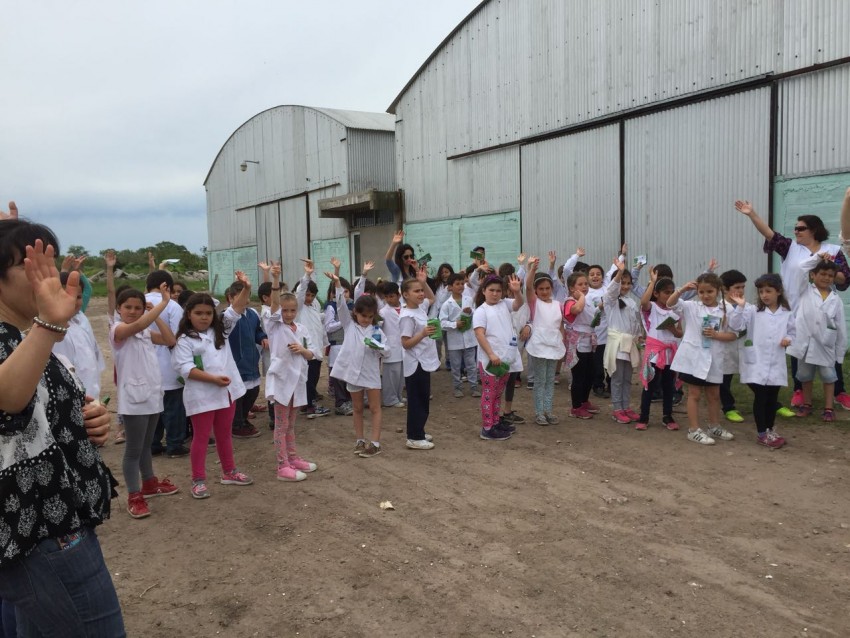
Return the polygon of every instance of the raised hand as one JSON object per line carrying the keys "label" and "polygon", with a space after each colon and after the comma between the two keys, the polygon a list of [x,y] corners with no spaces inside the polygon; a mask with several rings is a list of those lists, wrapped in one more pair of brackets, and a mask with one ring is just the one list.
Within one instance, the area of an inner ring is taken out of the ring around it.
{"label": "raised hand", "polygon": [[518,255],[517,260],[517,261],[520,265],[521,264],[526,260],[526,254],[523,252],[522,252]]}
{"label": "raised hand", "polygon": [[625,261],[621,261],[618,256],[613,259],[613,263],[616,268],[621,272],[625,271],[626,266]]}
{"label": "raised hand", "polygon": [[302,258],[301,260],[304,264],[303,268],[305,273],[309,277],[313,274],[315,269],[313,260],[306,258]]}
{"label": "raised hand", "polygon": [[373,269],[375,265],[373,261],[366,261],[363,265],[362,274],[365,275]]}
{"label": "raised hand", "polygon": [[416,274],[416,278],[421,284],[426,284],[428,275],[427,266],[423,264],[424,265],[420,266]]}
{"label": "raised hand", "polygon": [[235,271],[235,279],[243,284],[247,288],[251,288],[251,284],[246,274],[242,271]]}
{"label": "raised hand", "polygon": [[264,272],[270,272],[271,268],[271,263],[264,261],[262,261],[258,263],[258,267]]}
{"label": "raised hand", "polygon": [[743,306],[745,303],[745,299],[744,294],[740,293],[736,293],[730,290],[725,293],[725,298],[735,305],[738,306]]}
{"label": "raised hand", "polygon": [[334,281],[336,285],[339,285],[339,276],[335,273],[334,272],[324,271],[325,276]]}
{"label": "raised hand", "polygon": [[583,258],[586,254],[586,252],[584,248],[579,246],[576,250],[576,254],[579,258]]}
{"label": "raised hand", "polygon": [[394,233],[393,240],[392,240],[394,244],[399,244],[403,241],[404,237],[404,232],[403,230],[399,230]]}
{"label": "raised hand", "polygon": [[170,300],[169,286],[167,282],[160,283],[159,290],[164,301]]}
{"label": "raised hand", "polygon": [[683,286],[681,287],[680,291],[696,290],[698,286],[697,281],[693,280],[688,282]]}
{"label": "raised hand", "polygon": [[621,247],[620,254],[624,256],[624,257],[628,255],[628,245],[627,243],[623,243]]}
{"label": "raised hand", "polygon": [[60,270],[62,272],[71,272],[73,269],[73,265],[75,257],[73,254],[67,254],[63,259]]}
{"label": "raised hand", "polygon": [[18,215],[19,216],[17,207],[14,201],[10,201],[8,204],[9,212],[7,213],[0,210],[0,221],[8,219],[18,219]]}
{"label": "raised hand", "polygon": [[117,263],[116,253],[112,250],[107,250],[107,251],[104,257],[106,267],[110,269],[114,269]]}
{"label": "raised hand", "polygon": [[548,252],[548,256],[549,262],[551,266],[555,266],[554,265],[557,259],[557,255],[555,251],[551,250],[549,251]]}
{"label": "raised hand", "polygon": [[749,201],[739,200],[735,202],[735,207],[738,211],[747,216],[751,215],[755,212],[753,207]]}
{"label": "raised hand", "polygon": [[710,272],[714,272],[718,266],[719,265],[717,261],[714,257],[712,257],[709,262],[707,269]]}
{"label": "raised hand", "polygon": [[79,271],[82,264],[87,258],[87,257],[88,256],[84,255],[80,257],[74,257],[72,264],[73,268],[73,270],[75,270]]}
{"label": "raised hand", "polygon": [[516,293],[520,292],[521,288],[521,282],[519,278],[514,274],[509,277],[508,283],[508,287],[511,292]]}
{"label": "raised hand", "polygon": [[147,255],[149,267],[152,269],[155,269],[155,258],[152,252],[148,251]]}
{"label": "raised hand", "polygon": [[527,266],[529,271],[536,271],[539,265],[540,258],[536,256],[530,256],[528,260]]}
{"label": "raised hand", "polygon": [[70,272],[65,288],[61,285],[58,271],[55,265],[55,252],[53,246],[49,245],[45,248],[41,239],[37,239],[32,246],[26,246],[24,264],[25,272],[33,291],[39,318],[48,323],[63,326],[76,314],[76,298],[80,291],[79,278],[79,272]]}
{"label": "raised hand", "polygon": [[650,272],[649,277],[650,283],[654,284],[658,279],[658,274],[654,265],[650,267]]}
{"label": "raised hand", "polygon": [[336,269],[339,269],[341,266],[341,262],[337,257],[333,256],[332,256],[330,260],[331,265]]}
{"label": "raised hand", "polygon": [[269,271],[270,275],[275,282],[278,282],[281,274],[281,266],[279,262],[272,261],[269,265]]}

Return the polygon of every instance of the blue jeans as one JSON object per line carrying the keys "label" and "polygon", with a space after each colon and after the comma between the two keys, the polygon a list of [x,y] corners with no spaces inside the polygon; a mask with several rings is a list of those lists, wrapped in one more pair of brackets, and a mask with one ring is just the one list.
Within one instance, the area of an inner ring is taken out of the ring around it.
{"label": "blue jeans", "polygon": [[56,539],[43,539],[27,557],[0,570],[0,598],[15,605],[18,637],[105,638],[126,636],[120,605],[95,532],[89,528],[83,528],[79,542],[62,549]]}
{"label": "blue jeans", "polygon": [[166,441],[165,447],[167,452],[174,451],[183,445],[187,435],[185,408],[183,402],[183,387],[172,390],[165,390],[163,398],[164,407],[156,427],[151,448],[153,452],[162,450],[162,441],[164,433]]}

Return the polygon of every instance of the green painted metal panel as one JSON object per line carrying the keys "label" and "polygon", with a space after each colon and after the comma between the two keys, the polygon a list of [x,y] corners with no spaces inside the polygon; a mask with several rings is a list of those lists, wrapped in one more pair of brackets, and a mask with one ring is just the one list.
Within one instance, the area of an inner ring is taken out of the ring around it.
{"label": "green painted metal panel", "polygon": [[[317,273],[316,279],[320,292],[325,289],[322,286],[326,279],[323,272],[333,270],[330,261],[332,257],[337,257],[341,262],[341,275],[351,281],[350,245],[348,237],[323,240],[314,240],[311,244],[311,257],[314,262]],[[298,273],[299,278],[302,273]]]}
{"label": "green painted metal panel", "polygon": [[210,284],[210,289],[214,295],[222,295],[234,280],[234,273],[238,270],[245,272],[255,289],[261,280],[258,265],[257,250],[256,246],[209,252],[208,257]]}
{"label": "green painted metal panel", "polygon": [[[774,185],[774,211],[773,228],[787,237],[794,237],[793,228],[799,215],[814,214],[821,218],[830,234],[828,242],[839,244],[838,236],[840,229],[840,212],[845,192],[850,185],[850,173],[842,173],[789,179],[777,178]],[[848,331],[850,329],[850,291],[840,293],[845,305],[845,313],[848,318]],[[778,272],[780,265],[779,257],[774,256],[773,270]]]}
{"label": "green painted metal panel", "polygon": [[449,262],[455,269],[464,268],[471,263],[469,254],[475,246],[481,245],[485,247],[488,261],[496,267],[503,262],[515,263],[521,246],[520,213],[516,211],[489,215],[463,217],[440,221],[405,224],[405,241],[415,247],[417,256],[429,252],[432,256],[431,266],[434,273],[441,262]]}

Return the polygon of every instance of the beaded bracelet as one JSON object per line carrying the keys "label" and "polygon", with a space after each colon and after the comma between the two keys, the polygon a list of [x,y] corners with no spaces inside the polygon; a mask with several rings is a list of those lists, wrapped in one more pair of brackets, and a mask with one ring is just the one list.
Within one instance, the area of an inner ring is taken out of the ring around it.
{"label": "beaded bracelet", "polygon": [[37,325],[50,331],[55,333],[64,334],[68,333],[68,328],[49,323],[43,320],[37,316],[33,318],[33,322]]}

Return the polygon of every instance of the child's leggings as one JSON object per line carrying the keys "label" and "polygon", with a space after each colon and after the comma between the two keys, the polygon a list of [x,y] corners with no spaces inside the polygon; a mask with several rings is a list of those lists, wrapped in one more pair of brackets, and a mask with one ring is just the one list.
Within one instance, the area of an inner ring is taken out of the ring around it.
{"label": "child's leggings", "polygon": [[417,368],[413,374],[405,377],[405,385],[408,401],[406,420],[407,439],[412,440],[425,440],[425,425],[429,417],[430,407],[431,380],[430,373],[422,368],[421,364],[417,364]]}
{"label": "child's leggings", "polygon": [[206,480],[205,464],[208,444],[211,433],[214,433],[215,443],[223,474],[228,473],[235,469],[232,440],[232,424],[235,411],[235,405],[232,401],[229,407],[197,414],[191,416],[192,424],[194,433],[190,450],[192,480]]}
{"label": "child's leggings", "polygon": [[659,369],[653,364],[655,374],[647,389],[643,390],[641,395],[640,418],[640,423],[647,423],[649,418],[649,413],[653,394],[660,384],[662,394],[662,416],[672,416],[673,398],[676,376],[674,371],[667,365],[663,369]]}
{"label": "child's leggings", "polygon": [[571,397],[572,407],[576,409],[589,400],[589,396],[592,384],[593,364],[593,352],[576,352],[577,361],[572,369]]}
{"label": "child's leggings", "polygon": [[611,390],[613,410],[624,410],[629,407],[630,399],[630,390],[633,366],[630,361],[620,360],[616,360],[616,368],[611,376]]}
{"label": "child's leggings", "polygon": [[528,355],[530,364],[529,368],[534,371],[534,392],[535,414],[538,415],[551,414],[554,389],[554,377],[558,360],[541,358]]}
{"label": "child's leggings", "polygon": [[753,413],[757,428],[758,433],[761,434],[774,427],[776,415],[776,407],[780,386],[768,386],[750,383],[748,386],[753,392]]}
{"label": "child's leggings", "polygon": [[499,423],[501,415],[501,396],[505,389],[511,375],[507,374],[500,377],[487,373],[479,362],[478,366],[479,372],[479,376],[482,386],[481,406],[482,422],[482,426],[485,430],[489,430],[494,426]]}
{"label": "child's leggings", "polygon": [[274,442],[278,468],[288,467],[290,458],[296,457],[295,432],[295,424],[297,412],[291,400],[287,406],[276,402],[274,407],[275,415]]}
{"label": "child's leggings", "polygon": [[141,491],[141,480],[147,480],[154,477],[152,462],[151,445],[159,418],[159,413],[150,415],[123,415],[125,434],[125,446],[122,466],[123,474],[128,493],[134,493]]}

